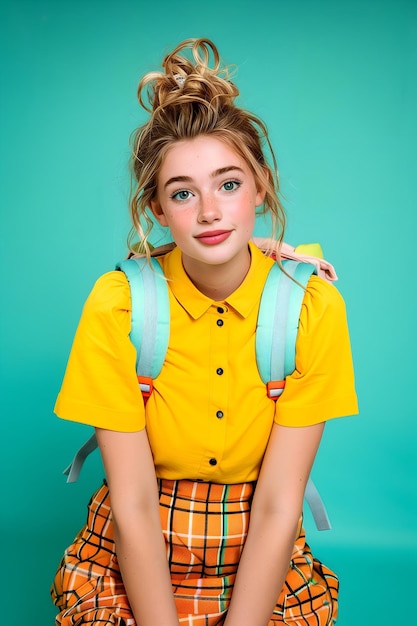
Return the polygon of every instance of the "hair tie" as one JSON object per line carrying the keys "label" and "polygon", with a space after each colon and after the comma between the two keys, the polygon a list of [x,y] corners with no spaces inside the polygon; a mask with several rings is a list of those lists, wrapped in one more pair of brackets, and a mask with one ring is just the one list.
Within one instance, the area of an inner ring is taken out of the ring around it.
{"label": "hair tie", "polygon": [[177,83],[179,87],[182,87],[185,81],[185,77],[179,74],[175,74],[174,77],[174,78]]}

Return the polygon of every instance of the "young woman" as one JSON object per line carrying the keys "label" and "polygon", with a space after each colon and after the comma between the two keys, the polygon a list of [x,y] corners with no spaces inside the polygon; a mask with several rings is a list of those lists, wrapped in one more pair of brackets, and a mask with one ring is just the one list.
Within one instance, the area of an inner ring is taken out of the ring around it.
{"label": "young woman", "polygon": [[147,74],[139,84],[139,100],[145,107],[143,95],[146,91],[151,105],[149,121],[134,134],[133,167],[137,183],[131,206],[132,222],[146,251],[151,225],[148,210],[163,227],[169,228],[176,247],[158,258],[168,285],[170,304],[170,337],[166,359],[145,407],[137,382],[134,347],[130,341],[131,307],[129,287],[124,272],[110,272],[99,279],[86,302],[55,409],[59,417],[94,425],[107,480],[91,499],[87,523],[66,551],[51,591],[60,612],[55,623],[65,626],[87,624],[154,626],[194,625],[203,626],[331,625],[337,617],[337,576],[311,555],[302,526],[302,505],[306,485],[327,419],[357,412],[349,339],[343,300],[335,288],[317,276],[312,276],[305,291],[296,345],[296,368],[277,403],[268,397],[256,366],[255,331],[263,285],[274,262],[251,242],[257,209],[269,213],[280,242],[285,220],[279,199],[275,157],[269,165],[262,146],[269,143],[263,122],[233,104],[238,91],[220,64],[217,49],[208,39],[184,41],[163,61],[163,71]]}

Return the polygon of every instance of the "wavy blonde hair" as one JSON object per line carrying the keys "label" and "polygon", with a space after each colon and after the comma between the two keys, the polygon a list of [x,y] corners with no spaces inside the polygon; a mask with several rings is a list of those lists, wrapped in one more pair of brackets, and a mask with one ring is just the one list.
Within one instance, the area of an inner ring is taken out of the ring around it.
{"label": "wavy blonde hair", "polygon": [[[258,117],[236,106],[233,102],[240,92],[230,78],[231,68],[221,66],[219,53],[215,45],[208,39],[186,39],[162,60],[163,72],[148,72],[141,80],[138,87],[138,101],[151,115],[149,121],[134,132],[131,164],[135,181],[132,187],[130,203],[130,214],[133,226],[128,239],[129,250],[133,251],[134,240],[138,235],[142,249],[148,256],[150,252],[148,240],[153,224],[152,220],[147,210],[157,191],[157,177],[167,151],[175,142],[203,135],[211,136],[223,141],[243,158],[253,172],[257,185],[267,191],[260,214],[271,214],[273,236],[282,242],[285,225],[285,214],[279,198],[279,179],[276,159],[269,140],[266,126]],[[263,145],[268,148],[271,164],[265,159]]]}

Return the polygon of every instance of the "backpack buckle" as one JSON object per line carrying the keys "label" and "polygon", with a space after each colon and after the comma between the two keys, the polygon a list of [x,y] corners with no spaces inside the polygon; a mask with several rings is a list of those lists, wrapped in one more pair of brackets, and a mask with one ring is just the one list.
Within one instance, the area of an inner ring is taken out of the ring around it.
{"label": "backpack buckle", "polygon": [[282,381],[272,381],[268,382],[266,386],[267,388],[267,394],[269,398],[275,401],[279,398],[284,390],[285,386],[285,380],[280,380]]}
{"label": "backpack buckle", "polygon": [[143,376],[137,376],[140,389],[145,403],[149,398],[153,391],[153,379],[149,377]]}

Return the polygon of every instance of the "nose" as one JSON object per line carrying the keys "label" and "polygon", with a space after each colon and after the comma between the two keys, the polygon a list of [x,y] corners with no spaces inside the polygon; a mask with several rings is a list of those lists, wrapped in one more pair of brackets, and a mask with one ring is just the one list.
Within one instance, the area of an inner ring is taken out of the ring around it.
{"label": "nose", "polygon": [[200,197],[199,204],[198,219],[199,223],[211,223],[220,220],[222,215],[220,207],[218,201],[210,194],[202,194]]}

